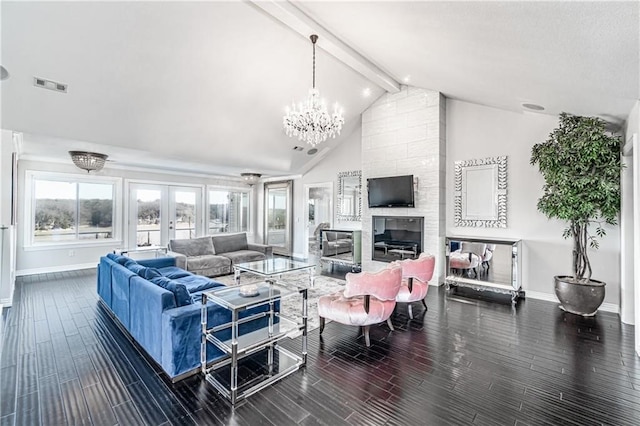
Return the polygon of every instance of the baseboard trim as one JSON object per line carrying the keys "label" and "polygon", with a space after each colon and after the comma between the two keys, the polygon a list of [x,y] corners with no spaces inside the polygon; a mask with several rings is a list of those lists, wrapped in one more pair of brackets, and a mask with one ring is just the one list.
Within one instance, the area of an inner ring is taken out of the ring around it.
{"label": "baseboard trim", "polygon": [[[560,303],[555,294],[546,293],[526,290],[526,297],[534,299],[547,301],[555,303]],[[604,303],[600,306],[599,310],[605,312],[609,312],[614,313],[620,315],[620,310],[619,305],[612,303]]]}
{"label": "baseboard trim", "polygon": [[41,268],[25,269],[16,271],[16,276],[24,276],[40,274],[49,273],[68,271],[78,270],[85,269],[96,268],[97,263],[88,263],[84,264],[67,265],[47,267]]}

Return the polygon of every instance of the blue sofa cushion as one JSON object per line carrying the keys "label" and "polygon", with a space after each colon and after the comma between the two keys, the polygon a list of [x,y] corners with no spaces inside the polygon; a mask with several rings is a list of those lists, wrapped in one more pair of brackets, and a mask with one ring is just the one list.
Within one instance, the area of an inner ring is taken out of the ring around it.
{"label": "blue sofa cushion", "polygon": [[174,266],[168,266],[170,267],[165,267],[159,268],[161,275],[166,277],[170,279],[182,278],[193,274],[190,273],[181,268]]}
{"label": "blue sofa cushion", "polygon": [[146,267],[139,264],[134,260],[130,259],[126,262],[125,262],[124,266],[132,272],[136,274],[140,274],[139,273],[142,269]]}
{"label": "blue sofa cushion", "polygon": [[141,270],[138,273],[139,276],[147,280],[151,280],[154,278],[163,276],[162,275],[162,273],[156,268],[152,268],[146,267]]}
{"label": "blue sofa cushion", "polygon": [[202,297],[203,293],[206,293],[210,291],[219,287],[222,288],[227,287],[223,284],[221,284],[217,282],[215,282],[216,286],[210,289],[206,289],[194,292],[191,292],[190,295],[194,304],[200,304],[202,300]]}
{"label": "blue sofa cushion", "polygon": [[173,293],[175,298],[176,304],[179,307],[192,304],[192,300],[188,291],[185,285],[177,282],[168,278],[160,276],[152,279],[150,281],[155,284]]}
{"label": "blue sofa cushion", "polygon": [[159,269],[167,267],[175,266],[175,258],[170,256],[153,258],[146,259],[142,259],[138,260],[138,263],[143,266],[148,267],[158,268]]}
{"label": "blue sofa cushion", "polygon": [[108,253],[107,256],[109,258],[115,262],[121,265],[123,265],[128,261],[132,259],[125,257],[127,256],[118,255],[114,253]]}
{"label": "blue sofa cushion", "polygon": [[180,283],[185,285],[189,293],[191,294],[205,290],[211,289],[217,287],[224,285],[220,283],[199,275],[189,275],[175,279],[176,282]]}

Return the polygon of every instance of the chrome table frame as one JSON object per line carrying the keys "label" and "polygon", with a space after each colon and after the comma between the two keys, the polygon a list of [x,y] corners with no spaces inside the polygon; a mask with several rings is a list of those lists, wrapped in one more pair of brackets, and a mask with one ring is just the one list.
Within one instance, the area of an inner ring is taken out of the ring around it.
{"label": "chrome table frame", "polygon": [[[213,386],[234,405],[278,380],[295,372],[307,363],[307,339],[308,307],[307,303],[308,291],[306,287],[291,286],[272,282],[266,282],[258,284],[263,290],[268,287],[268,295],[259,295],[255,300],[250,297],[246,297],[246,303],[239,304],[231,303],[219,294],[228,294],[232,291],[240,291],[236,286],[207,292],[202,294],[201,323],[202,332],[201,341],[201,371],[207,381]],[[264,349],[268,351],[267,365],[269,374],[256,383],[252,381],[243,386],[238,386],[238,362],[243,358]],[[275,302],[296,294],[302,294],[302,324],[291,320],[274,311]],[[232,317],[231,322],[213,327],[207,328],[207,301],[218,304],[231,311]],[[300,356],[277,345],[278,341],[286,337],[294,338],[302,331],[302,348]],[[264,317],[268,315],[268,326],[242,335],[238,335],[238,325]],[[226,354],[222,358],[207,365],[207,342],[212,343]],[[229,389],[212,374],[218,369],[230,364],[230,384]],[[269,304],[269,311],[259,313],[240,319],[238,315],[241,311],[264,304]],[[280,360],[284,356],[291,364],[283,370],[274,373],[274,351],[278,351]],[[231,328],[231,340],[222,341],[214,333]],[[277,315],[279,322],[273,323]]]}
{"label": "chrome table frame", "polygon": [[[296,272],[307,271],[309,275],[309,283],[310,287],[314,287],[315,277],[315,265],[297,261],[281,258],[274,258],[258,261],[242,263],[233,266],[234,272],[234,280],[237,286],[240,284],[240,276],[241,272],[248,272],[264,278],[267,283],[275,283],[282,275]],[[258,265],[263,266],[273,263],[273,269],[267,272],[261,269]]]}

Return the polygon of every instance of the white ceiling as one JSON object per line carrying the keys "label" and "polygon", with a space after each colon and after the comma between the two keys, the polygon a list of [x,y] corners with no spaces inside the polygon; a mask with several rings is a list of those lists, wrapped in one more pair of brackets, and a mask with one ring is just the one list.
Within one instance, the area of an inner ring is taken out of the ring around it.
{"label": "white ceiling", "polygon": [[[360,126],[360,113],[384,92],[380,86],[319,48],[317,62],[317,85],[323,97],[344,107],[347,124],[341,137],[324,144],[316,156],[306,155],[307,145],[285,136],[281,124],[285,105],[305,97],[311,80],[311,44],[307,38],[253,4],[242,2],[68,2],[2,2],[1,63],[12,75],[0,84],[2,100],[2,128],[24,132],[24,151],[29,155],[66,158],[68,149],[91,149],[108,154],[116,163],[235,175],[247,170],[273,176],[302,173]],[[586,115],[598,115],[620,125],[640,95],[640,2],[320,2],[295,3],[322,26],[319,47],[330,37],[321,38],[327,31],[401,83],[409,75],[409,84],[443,92],[445,96],[519,112],[524,101],[544,105],[545,113],[556,114],[562,111]],[[67,95],[33,87],[34,76],[69,84]],[[294,145],[305,146],[305,152],[294,152]],[[372,89],[371,97],[363,97],[364,88]]]}

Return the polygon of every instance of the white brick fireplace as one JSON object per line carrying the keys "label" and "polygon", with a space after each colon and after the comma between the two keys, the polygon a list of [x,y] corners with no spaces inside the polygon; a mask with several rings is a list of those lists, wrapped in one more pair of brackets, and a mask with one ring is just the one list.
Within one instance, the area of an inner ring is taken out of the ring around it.
{"label": "white brick fireplace", "polygon": [[383,95],[368,109],[362,115],[362,159],[363,185],[366,189],[366,179],[374,177],[396,176],[413,174],[418,180],[414,208],[369,208],[366,199],[366,191],[363,192],[362,239],[362,256],[364,270],[379,270],[387,264],[372,260],[372,216],[424,216],[424,251],[436,255],[436,268],[433,282],[443,283],[444,274],[445,200],[446,158],[445,99],[439,92],[403,85],[399,93]]}

